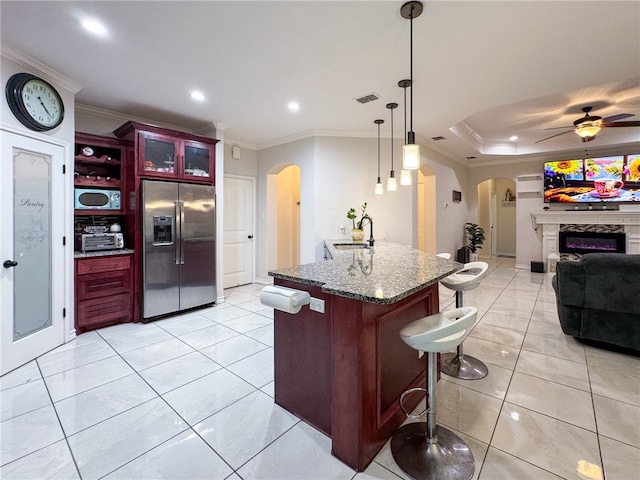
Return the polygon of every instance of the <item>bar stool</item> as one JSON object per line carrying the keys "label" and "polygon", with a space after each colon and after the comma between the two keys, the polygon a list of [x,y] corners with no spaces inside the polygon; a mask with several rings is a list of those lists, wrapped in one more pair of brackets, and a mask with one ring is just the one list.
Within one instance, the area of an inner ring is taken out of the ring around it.
{"label": "bar stool", "polygon": [[[428,407],[423,413],[427,414],[427,421],[406,424],[396,431],[391,440],[392,455],[400,468],[413,478],[419,480],[425,479],[434,480],[467,480],[472,477],[475,469],[473,454],[465,442],[457,435],[450,430],[436,424],[436,386],[438,370],[437,363],[437,353],[447,351],[460,344],[468,330],[472,328],[477,316],[477,309],[473,307],[463,307],[419,319],[405,326],[399,333],[404,343],[417,350],[427,352],[427,377]],[[400,404],[408,417],[416,417],[406,411],[403,405],[404,396],[410,392],[423,389],[409,389],[401,395]]]}
{"label": "bar stool", "polygon": [[[463,353],[463,344],[459,343],[456,353],[446,353],[441,355],[441,364],[440,371],[450,376],[462,379],[467,379],[471,380],[484,378],[488,373],[488,367],[481,361],[476,358]],[[485,262],[472,262],[466,263],[462,269],[440,281],[444,286],[456,292],[456,308],[463,307],[463,292],[476,288],[487,273],[489,265]],[[476,271],[476,273],[465,274],[464,272]]]}

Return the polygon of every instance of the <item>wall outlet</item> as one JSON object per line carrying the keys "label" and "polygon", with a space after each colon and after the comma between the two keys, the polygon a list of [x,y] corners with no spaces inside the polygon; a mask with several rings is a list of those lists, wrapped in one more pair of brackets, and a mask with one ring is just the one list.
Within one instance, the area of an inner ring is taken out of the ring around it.
{"label": "wall outlet", "polygon": [[325,311],[325,301],[317,298],[311,297],[309,306],[312,311],[315,311],[320,313],[324,313]]}

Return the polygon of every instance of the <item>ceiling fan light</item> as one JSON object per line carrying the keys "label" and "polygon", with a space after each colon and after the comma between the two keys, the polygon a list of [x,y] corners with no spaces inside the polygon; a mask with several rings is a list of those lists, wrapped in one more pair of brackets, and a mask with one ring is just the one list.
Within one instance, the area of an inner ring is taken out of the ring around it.
{"label": "ceiling fan light", "polygon": [[400,175],[400,185],[403,186],[409,186],[412,184],[412,180],[411,171],[404,169],[402,169]]}
{"label": "ceiling fan light", "polygon": [[590,137],[594,137],[601,129],[600,122],[596,122],[592,123],[582,124],[577,127],[575,131],[579,136],[583,138]]}

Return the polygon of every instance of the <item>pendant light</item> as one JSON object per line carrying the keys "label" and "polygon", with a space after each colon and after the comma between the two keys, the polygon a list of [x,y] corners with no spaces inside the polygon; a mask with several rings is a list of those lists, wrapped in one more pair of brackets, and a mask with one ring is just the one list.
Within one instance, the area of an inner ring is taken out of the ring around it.
{"label": "pendant light", "polygon": [[401,6],[401,16],[406,19],[410,19],[410,73],[411,91],[410,104],[411,108],[410,121],[410,129],[407,134],[406,142],[403,148],[403,169],[410,170],[415,170],[419,168],[420,164],[420,147],[415,141],[415,134],[413,130],[413,65],[413,19],[419,17],[423,10],[423,4],[418,1],[410,1]]}
{"label": "pendant light", "polygon": [[[406,96],[406,90],[411,84],[411,80],[407,79],[404,79],[398,82],[399,87],[403,88],[404,92],[404,104],[403,108],[404,112],[404,123],[403,138],[407,139],[406,138],[407,126],[407,119]],[[400,175],[400,186],[409,186],[412,184],[412,180],[411,171],[403,168]]]}
{"label": "pendant light", "polygon": [[383,186],[381,182],[380,171],[380,126],[385,120],[379,119],[374,120],[374,124],[376,124],[378,128],[378,135],[377,140],[378,144],[378,171],[377,182],[375,186],[375,194],[378,195],[383,194],[384,190],[383,191]]}
{"label": "pendant light", "polygon": [[398,103],[388,103],[385,107],[391,110],[391,167],[390,176],[387,180],[387,191],[397,191],[397,181],[395,177],[394,166],[394,159],[393,140],[394,136],[393,121],[393,110],[398,107]]}

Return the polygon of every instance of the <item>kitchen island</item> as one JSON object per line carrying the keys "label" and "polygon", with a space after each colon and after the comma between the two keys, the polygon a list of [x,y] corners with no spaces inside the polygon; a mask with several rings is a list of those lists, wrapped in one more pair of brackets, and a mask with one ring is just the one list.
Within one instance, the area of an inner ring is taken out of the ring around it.
{"label": "kitchen island", "polygon": [[[306,305],[296,314],[274,310],[275,402],[332,438],[332,454],[359,472],[364,470],[387,440],[406,418],[398,403],[399,396],[408,388],[425,386],[425,360],[399,338],[399,332],[405,325],[419,318],[439,312],[438,281],[463,267],[459,264],[405,246],[380,242],[371,249],[342,240],[326,240],[324,249],[327,260],[269,272],[276,285],[310,292],[315,310]],[[412,408],[420,401],[416,394],[409,403]]]}

